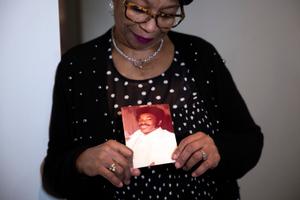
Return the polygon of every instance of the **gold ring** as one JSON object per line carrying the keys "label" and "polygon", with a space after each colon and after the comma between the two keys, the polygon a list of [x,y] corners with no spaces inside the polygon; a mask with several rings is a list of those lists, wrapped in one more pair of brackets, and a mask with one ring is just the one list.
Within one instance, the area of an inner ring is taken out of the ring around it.
{"label": "gold ring", "polygon": [[116,170],[116,164],[114,163],[112,163],[108,169],[112,172],[115,172]]}
{"label": "gold ring", "polygon": [[202,160],[206,161],[208,157],[207,153],[206,153],[202,150],[201,149],[202,159]]}

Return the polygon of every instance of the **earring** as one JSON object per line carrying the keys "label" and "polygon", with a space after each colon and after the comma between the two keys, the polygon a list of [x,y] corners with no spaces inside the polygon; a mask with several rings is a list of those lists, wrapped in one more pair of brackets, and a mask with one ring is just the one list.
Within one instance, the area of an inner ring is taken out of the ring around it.
{"label": "earring", "polygon": [[109,5],[110,9],[109,13],[110,12],[112,16],[113,14],[114,7],[113,0],[110,0]]}
{"label": "earring", "polygon": [[110,9],[113,10],[114,9],[114,5],[112,0],[110,0],[109,5]]}

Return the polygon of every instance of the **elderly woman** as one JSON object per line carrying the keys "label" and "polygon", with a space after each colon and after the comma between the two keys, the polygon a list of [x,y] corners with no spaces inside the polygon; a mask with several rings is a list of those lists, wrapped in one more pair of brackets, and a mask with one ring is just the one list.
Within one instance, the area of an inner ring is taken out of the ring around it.
{"label": "elderly woman", "polygon": [[[238,91],[229,72],[215,48],[209,43],[198,37],[170,31],[182,22],[185,16],[184,7],[192,0],[112,0],[115,25],[102,36],[72,49],[63,56],[57,70],[53,98],[53,105],[50,126],[50,136],[43,174],[44,187],[51,193],[69,199],[102,199],[105,195],[109,199],[232,199],[239,199],[239,191],[237,181],[258,163],[263,144],[263,135],[251,116],[244,101]],[[175,135],[178,145],[171,156],[175,163],[136,169],[132,167],[133,151],[125,145],[120,108],[124,106],[135,105],[153,105],[156,104],[170,104]]]}

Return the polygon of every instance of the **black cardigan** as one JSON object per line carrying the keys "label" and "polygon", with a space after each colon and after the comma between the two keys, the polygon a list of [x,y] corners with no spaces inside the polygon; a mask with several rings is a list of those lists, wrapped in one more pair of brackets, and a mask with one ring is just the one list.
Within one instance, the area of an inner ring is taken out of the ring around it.
{"label": "black cardigan", "polygon": [[[79,190],[89,190],[96,185],[107,181],[100,177],[89,177],[79,174],[75,168],[75,161],[79,154],[88,148],[102,143],[109,139],[122,140],[114,136],[110,137],[101,133],[110,133],[113,127],[109,119],[108,104],[106,100],[106,90],[101,88],[105,83],[105,59],[96,59],[107,54],[106,50],[109,46],[110,30],[100,37],[71,49],[64,55],[57,69],[53,95],[53,104],[51,117],[48,149],[44,164],[43,179],[43,185],[48,192],[56,196],[76,198]],[[236,180],[244,175],[257,164],[260,157],[263,145],[263,136],[259,127],[255,123],[250,114],[245,103],[237,89],[231,76],[220,56],[212,45],[200,38],[170,31],[169,36],[176,47],[180,47],[181,51],[190,63],[186,63],[198,78],[199,90],[209,103],[210,110],[219,122],[221,134],[211,135],[217,146],[222,159],[217,168],[208,172],[223,182],[218,194],[221,199],[229,199],[234,194],[238,194],[238,188]],[[103,195],[107,190],[98,189],[99,194]],[[197,50],[197,54],[191,54],[191,49]],[[89,116],[81,116],[86,112]],[[97,102],[90,101],[96,98]],[[81,91],[85,91],[84,95]]]}

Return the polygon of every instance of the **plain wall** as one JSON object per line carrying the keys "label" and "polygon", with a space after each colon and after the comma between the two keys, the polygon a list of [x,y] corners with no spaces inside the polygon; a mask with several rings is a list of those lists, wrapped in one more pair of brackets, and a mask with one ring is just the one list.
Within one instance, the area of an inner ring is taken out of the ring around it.
{"label": "plain wall", "polygon": [[[255,120],[261,127],[265,136],[265,144],[261,159],[257,166],[244,177],[240,181],[242,200],[263,200],[267,199],[278,200],[300,200],[300,194],[299,188],[300,182],[300,160],[299,156],[300,150],[300,136],[299,132],[300,116],[300,58],[300,0],[195,0],[190,6],[186,7],[187,19],[176,29],[183,32],[194,34],[204,38],[215,46],[226,61],[228,67]],[[90,0],[83,0],[82,5],[82,36],[83,41],[89,40],[105,32],[113,24],[113,19],[109,11],[108,1]]]}
{"label": "plain wall", "polygon": [[1,0],[0,5],[0,111],[0,200],[29,200],[42,199],[47,196],[41,188],[40,173],[40,165],[46,153],[48,138],[48,128],[52,98],[52,90],[54,78],[54,73],[60,57],[59,27],[58,8],[58,1],[52,1],[28,0],[24,1],[14,0]]}

